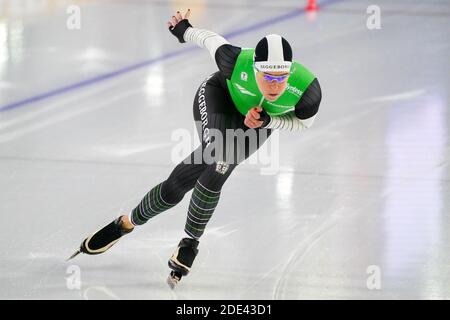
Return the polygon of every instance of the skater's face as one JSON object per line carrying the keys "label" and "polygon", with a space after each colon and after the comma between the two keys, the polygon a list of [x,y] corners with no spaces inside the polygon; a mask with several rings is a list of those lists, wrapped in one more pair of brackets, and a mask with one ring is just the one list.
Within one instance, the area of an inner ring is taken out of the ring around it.
{"label": "skater's face", "polygon": [[263,95],[266,100],[270,101],[274,101],[278,99],[282,94],[286,88],[289,76],[289,73],[283,72],[274,72],[266,73],[258,71],[256,73],[256,80],[258,87],[260,91]]}

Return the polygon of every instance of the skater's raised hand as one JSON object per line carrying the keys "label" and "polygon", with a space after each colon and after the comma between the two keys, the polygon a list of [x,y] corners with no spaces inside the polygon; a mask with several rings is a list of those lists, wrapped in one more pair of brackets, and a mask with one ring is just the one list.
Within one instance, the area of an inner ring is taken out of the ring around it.
{"label": "skater's raised hand", "polygon": [[250,128],[258,128],[262,126],[263,122],[263,121],[260,120],[261,116],[260,113],[262,110],[262,108],[260,107],[253,107],[248,111],[245,119],[244,122],[245,125]]}
{"label": "skater's raised hand", "polygon": [[184,17],[180,11],[177,11],[176,14],[172,16],[171,20],[167,22],[167,24],[170,30],[171,30],[181,21],[185,19],[188,20],[190,16],[191,12],[190,9],[188,9]]}
{"label": "skater's raised hand", "polygon": [[185,41],[183,37],[185,32],[188,28],[193,26],[189,23],[188,18],[190,17],[191,11],[189,8],[183,18],[181,11],[177,11],[175,15],[172,16],[171,20],[167,22],[167,26],[169,27],[169,31],[178,39],[180,43],[184,43]]}

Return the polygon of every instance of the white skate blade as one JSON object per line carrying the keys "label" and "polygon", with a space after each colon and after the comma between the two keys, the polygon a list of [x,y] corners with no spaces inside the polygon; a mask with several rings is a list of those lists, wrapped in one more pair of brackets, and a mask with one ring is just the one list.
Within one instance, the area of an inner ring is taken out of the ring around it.
{"label": "white skate blade", "polygon": [[173,290],[177,285],[181,279],[174,275],[170,274],[169,275],[167,279],[167,282],[170,288]]}
{"label": "white skate blade", "polygon": [[69,257],[66,261],[68,261],[72,259],[77,256],[77,255],[81,253],[80,249],[79,251],[78,249],[76,252]]}

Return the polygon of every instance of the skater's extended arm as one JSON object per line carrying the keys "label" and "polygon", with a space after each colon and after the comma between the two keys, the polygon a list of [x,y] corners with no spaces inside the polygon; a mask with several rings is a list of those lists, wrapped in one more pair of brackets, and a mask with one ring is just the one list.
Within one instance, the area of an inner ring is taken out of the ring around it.
{"label": "skater's extended arm", "polygon": [[295,110],[278,116],[270,116],[260,108],[254,108],[250,110],[246,117],[245,124],[249,127],[254,128],[259,127],[292,131],[301,131],[312,126],[320,104],[322,95],[319,83],[316,78],[308,87],[295,107]]}
{"label": "skater's extended arm", "polygon": [[170,32],[176,37],[177,37],[180,43],[189,42],[194,43],[203,48],[207,49],[211,56],[215,61],[219,69],[224,75],[226,78],[230,79],[236,61],[241,51],[242,48],[231,45],[226,39],[215,32],[203,29],[195,28],[190,24],[188,19],[190,14],[190,9],[183,18],[180,12],[177,12],[176,16],[173,16],[171,20],[168,24]]}

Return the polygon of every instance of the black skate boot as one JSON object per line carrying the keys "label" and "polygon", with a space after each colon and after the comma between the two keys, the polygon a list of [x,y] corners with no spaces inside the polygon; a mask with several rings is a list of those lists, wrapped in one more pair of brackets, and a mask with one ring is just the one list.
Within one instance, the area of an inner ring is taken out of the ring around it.
{"label": "black skate boot", "polygon": [[183,238],[179,243],[178,247],[169,260],[168,263],[169,266],[172,270],[167,280],[169,286],[173,289],[177,283],[181,280],[182,276],[186,276],[189,272],[191,268],[195,258],[198,253],[198,249],[197,248],[199,243],[197,240],[190,238]]}
{"label": "black skate boot", "polygon": [[121,216],[112,222],[87,238],[81,243],[80,247],[68,260],[72,259],[80,253],[92,255],[100,254],[106,251],[110,248],[124,235],[134,230],[132,229],[125,229],[121,220],[122,216]]}

